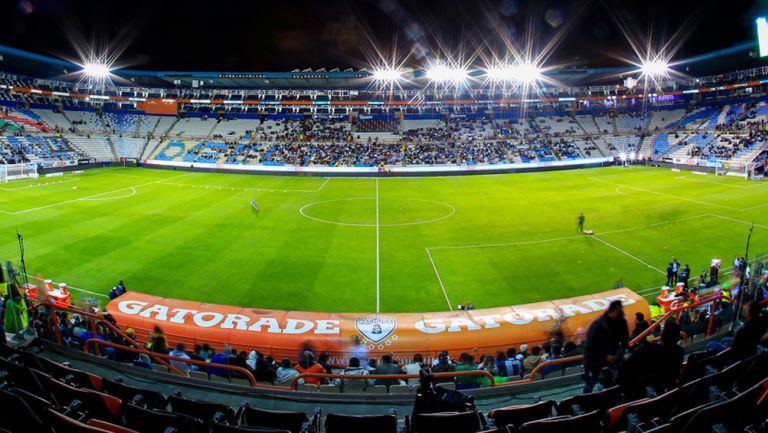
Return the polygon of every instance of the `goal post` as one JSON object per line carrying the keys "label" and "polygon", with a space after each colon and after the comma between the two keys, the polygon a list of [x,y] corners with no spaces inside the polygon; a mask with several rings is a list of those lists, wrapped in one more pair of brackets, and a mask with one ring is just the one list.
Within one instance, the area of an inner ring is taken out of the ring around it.
{"label": "goal post", "polygon": [[38,170],[38,165],[35,163],[22,163],[20,164],[10,164],[0,165],[0,183],[6,183],[10,180],[13,180],[29,178],[35,178],[39,177]]}

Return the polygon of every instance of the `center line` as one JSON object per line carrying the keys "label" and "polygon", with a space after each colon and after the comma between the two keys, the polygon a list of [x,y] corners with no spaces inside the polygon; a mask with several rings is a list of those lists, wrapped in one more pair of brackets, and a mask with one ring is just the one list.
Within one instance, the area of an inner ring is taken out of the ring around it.
{"label": "center line", "polygon": [[375,181],[376,189],[376,198],[375,202],[376,206],[376,221],[375,225],[376,229],[376,309],[377,315],[380,311],[380,245],[379,238],[380,240],[379,231],[379,187],[378,176]]}

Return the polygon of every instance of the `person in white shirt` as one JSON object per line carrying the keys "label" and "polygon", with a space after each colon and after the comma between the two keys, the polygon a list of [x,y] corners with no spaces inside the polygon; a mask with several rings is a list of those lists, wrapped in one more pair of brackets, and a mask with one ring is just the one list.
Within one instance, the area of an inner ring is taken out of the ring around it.
{"label": "person in white shirt", "polygon": [[[420,354],[415,354],[413,358],[413,362],[404,366],[403,369],[408,374],[419,374],[419,373],[423,366],[423,356]],[[407,385],[419,385],[421,379],[417,378],[407,378]]]}
{"label": "person in white shirt", "polygon": [[[178,343],[173,351],[169,352],[169,356],[186,359],[189,360],[190,358],[185,351],[185,347],[184,343]],[[174,360],[170,360],[169,362],[171,366],[187,374],[188,375],[191,368],[190,364],[182,361]]]}
{"label": "person in white shirt", "polygon": [[[286,358],[281,361],[281,366],[277,368],[275,383],[281,385],[286,385],[291,383],[292,379],[299,375],[299,373],[292,365],[290,359]],[[298,383],[303,384],[305,380],[299,379]]]}

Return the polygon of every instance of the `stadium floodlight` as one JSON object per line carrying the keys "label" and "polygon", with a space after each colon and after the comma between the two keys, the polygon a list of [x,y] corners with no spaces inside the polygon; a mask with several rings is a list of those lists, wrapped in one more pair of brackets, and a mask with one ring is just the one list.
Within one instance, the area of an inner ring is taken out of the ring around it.
{"label": "stadium floodlight", "polygon": [[105,64],[99,63],[88,62],[82,65],[82,73],[88,78],[95,80],[105,80],[109,78],[111,72],[109,66]]}
{"label": "stadium floodlight", "polygon": [[426,78],[435,83],[449,83],[458,84],[463,82],[469,77],[469,72],[466,68],[460,67],[450,67],[442,63],[438,63],[429,67],[426,71]]}
{"label": "stadium floodlight", "polygon": [[642,63],[641,68],[641,74],[646,77],[659,77],[668,75],[670,71],[670,68],[668,63],[662,60],[655,59],[653,60],[647,60]]}
{"label": "stadium floodlight", "polygon": [[394,83],[399,81],[403,79],[403,75],[401,71],[397,69],[389,68],[383,68],[381,69],[377,69],[372,72],[372,78],[376,81],[384,83]]}

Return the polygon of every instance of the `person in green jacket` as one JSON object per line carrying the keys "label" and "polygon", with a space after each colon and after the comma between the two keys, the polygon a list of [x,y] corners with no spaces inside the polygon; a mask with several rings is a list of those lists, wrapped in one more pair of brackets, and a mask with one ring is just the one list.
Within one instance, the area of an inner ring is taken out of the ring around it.
{"label": "person in green jacket", "polygon": [[15,284],[8,285],[8,293],[4,298],[2,310],[2,315],[4,328],[6,333],[16,334],[28,328],[29,324],[28,306],[25,300],[21,295]]}

